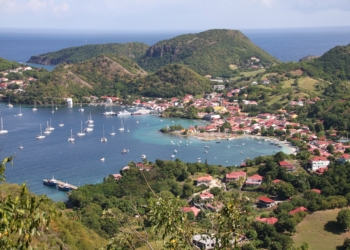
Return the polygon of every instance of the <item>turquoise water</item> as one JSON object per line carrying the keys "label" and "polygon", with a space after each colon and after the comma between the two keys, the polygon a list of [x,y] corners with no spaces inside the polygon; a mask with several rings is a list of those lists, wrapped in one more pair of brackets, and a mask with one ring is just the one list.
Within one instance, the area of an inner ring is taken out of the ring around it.
{"label": "turquoise water", "polygon": [[[203,141],[190,137],[169,135],[160,133],[159,129],[167,125],[180,124],[186,127],[200,123],[201,121],[178,119],[166,119],[151,115],[120,117],[104,117],[105,107],[84,107],[85,112],[78,112],[79,106],[71,108],[60,107],[52,114],[52,107],[39,107],[35,113],[30,106],[22,106],[23,117],[16,116],[19,112],[19,105],[9,109],[3,102],[0,106],[0,115],[3,119],[4,127],[10,133],[0,136],[1,157],[15,155],[13,168],[9,165],[6,171],[7,181],[13,183],[19,183],[27,182],[32,192],[39,194],[45,194],[57,201],[67,200],[66,193],[42,185],[42,179],[54,177],[77,186],[102,182],[104,177],[110,174],[119,173],[120,169],[132,161],[136,162],[141,161],[141,155],[145,154],[148,160],[153,161],[157,159],[171,160],[171,155],[177,150],[176,158],[186,162],[196,162],[197,158],[201,158],[203,163],[207,158],[208,163],[226,166],[238,165],[247,158],[252,158],[262,155],[266,155],[282,150],[287,153],[289,149],[285,147],[281,148],[264,141],[260,141],[249,138],[241,138],[233,140],[222,140],[220,144],[215,141]],[[67,142],[72,128],[74,136],[80,129],[81,120],[84,128],[90,111],[95,124],[94,130],[83,137],[77,137],[74,144]],[[49,119],[55,130],[42,141],[35,138],[40,132],[40,123],[44,130]],[[108,140],[105,144],[100,141],[103,134],[103,127]],[[120,133],[121,120],[126,130]],[[124,148],[130,151],[126,154],[120,154]],[[115,136],[109,135],[114,125]],[[65,127],[59,127],[62,118]],[[120,107],[114,107],[112,111],[119,111]],[[102,157],[106,158],[104,162],[100,161]],[[24,148],[20,151],[21,142]],[[204,146],[210,146],[209,150]]]}

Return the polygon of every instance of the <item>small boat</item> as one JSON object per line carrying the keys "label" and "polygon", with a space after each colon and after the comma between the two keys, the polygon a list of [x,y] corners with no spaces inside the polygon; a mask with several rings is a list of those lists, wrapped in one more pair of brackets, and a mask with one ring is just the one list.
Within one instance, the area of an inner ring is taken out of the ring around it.
{"label": "small boat", "polygon": [[52,109],[51,113],[55,113],[54,106],[55,105],[52,105]]}
{"label": "small boat", "polygon": [[132,114],[126,110],[124,110],[119,112],[116,114],[119,116],[127,116]]}
{"label": "small boat", "polygon": [[71,135],[68,139],[68,142],[72,142],[72,144],[75,140],[75,139],[72,134],[72,128],[71,130]]}
{"label": "small boat", "polygon": [[82,102],[80,105],[80,109],[77,111],[83,112],[84,110],[82,107]]}
{"label": "small boat", "polygon": [[243,147],[245,144],[246,143],[242,143]]}
{"label": "small boat", "polygon": [[58,110],[58,108],[56,104],[55,110]]}
{"label": "small boat", "polygon": [[230,146],[227,146],[227,148],[230,148]]}
{"label": "small boat", "polygon": [[92,127],[88,127],[84,129],[85,132],[89,132],[93,131],[93,128]]}
{"label": "small boat", "polygon": [[32,111],[37,111],[37,107],[35,101],[34,104],[34,108],[33,106]]}
{"label": "small boat", "polygon": [[129,127],[128,125],[127,133],[128,132],[130,132]]}
{"label": "small boat", "polygon": [[10,102],[10,97],[7,105],[7,107],[12,108],[13,108],[13,106]]}
{"label": "small boat", "polygon": [[23,114],[21,112],[21,104],[19,110],[20,108],[20,110],[18,114],[15,116],[22,116]]}
{"label": "small boat", "polygon": [[1,127],[0,134],[7,134],[8,132],[8,131],[3,129],[3,121],[1,116]]}
{"label": "small boat", "polygon": [[120,126],[119,131],[124,131],[124,128],[123,121],[121,121],[121,128]]}
{"label": "small boat", "polygon": [[201,163],[201,158],[197,158],[197,162],[200,163]]}
{"label": "small boat", "polygon": [[43,184],[47,186],[49,186],[56,187],[58,183],[56,179],[54,179],[54,177],[51,179],[43,179]]}
{"label": "small boat", "polygon": [[63,191],[70,191],[71,189],[70,185],[67,183],[65,184],[60,184],[57,186],[58,190]]}
{"label": "small boat", "polygon": [[175,155],[177,152],[176,148],[174,151]]}
{"label": "small boat", "polygon": [[50,122],[48,128],[48,130],[52,131],[56,128],[52,127],[51,123],[51,119],[50,117]]}
{"label": "small boat", "polygon": [[114,131],[114,126],[112,126],[112,133],[111,131],[110,136],[114,136],[116,133]]}
{"label": "small boat", "polygon": [[139,121],[136,121],[136,123],[139,123]]}
{"label": "small boat", "polygon": [[216,143],[218,144],[222,142],[218,141]]}
{"label": "small boat", "polygon": [[61,119],[61,123],[58,125],[61,127],[65,126],[64,125],[63,121],[62,123],[62,117]]}
{"label": "small boat", "polygon": [[171,158],[174,158],[176,156],[173,154],[172,153]]}
{"label": "small boat", "polygon": [[105,161],[105,158],[101,158],[100,161]]}
{"label": "small boat", "polygon": [[94,124],[88,124],[88,127],[94,127]]}
{"label": "small boat", "polygon": [[47,120],[47,127],[45,131],[44,130],[44,134],[50,134],[51,132],[49,129],[49,125]]}
{"label": "small boat", "polygon": [[81,122],[81,132],[79,132],[78,131],[77,136],[85,136],[85,133],[83,132],[82,125],[82,120]]}
{"label": "small boat", "polygon": [[210,148],[210,146],[206,145],[205,148]]}
{"label": "small boat", "polygon": [[101,142],[107,142],[107,139],[104,135],[104,125],[103,127],[103,137],[101,138]]}
{"label": "small boat", "polygon": [[36,139],[44,139],[45,137],[45,135],[42,135],[42,127],[40,123],[40,135],[38,135],[37,134]]}
{"label": "small boat", "polygon": [[205,153],[208,153],[208,151],[205,151]]}
{"label": "small boat", "polygon": [[21,151],[23,149],[22,142],[21,143],[21,144],[19,148]]}
{"label": "small boat", "polygon": [[88,117],[88,121],[87,119],[86,123],[91,124],[95,122],[93,121],[91,115],[91,111],[90,113],[90,117]]}
{"label": "small boat", "polygon": [[142,154],[141,157],[141,159],[146,159],[146,155],[144,154]]}
{"label": "small boat", "polygon": [[123,154],[128,153],[130,151],[125,149],[124,149],[120,152]]}

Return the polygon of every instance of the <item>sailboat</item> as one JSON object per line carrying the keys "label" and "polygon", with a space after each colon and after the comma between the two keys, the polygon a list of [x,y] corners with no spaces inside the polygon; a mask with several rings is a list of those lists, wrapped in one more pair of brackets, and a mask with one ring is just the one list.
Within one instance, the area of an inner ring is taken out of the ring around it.
{"label": "sailboat", "polygon": [[1,116],[1,127],[0,134],[7,134],[8,132],[8,131],[3,129],[3,121]]}
{"label": "sailboat", "polygon": [[93,121],[91,116],[91,112],[90,111],[90,116],[89,116],[87,121],[86,122],[86,123],[91,124],[95,122]]}
{"label": "sailboat", "polygon": [[119,131],[124,131],[124,128],[123,121],[121,121],[121,128],[120,126]]}
{"label": "sailboat", "polygon": [[129,127],[128,125],[127,133],[128,132],[130,132]]}
{"label": "sailboat", "polygon": [[61,127],[65,126],[64,125],[63,121],[62,123],[62,117],[61,119],[61,123],[58,125]]}
{"label": "sailboat", "polygon": [[23,149],[22,142],[21,143],[21,144],[19,148],[21,151]]}
{"label": "sailboat", "polygon": [[32,109],[33,111],[37,111],[37,107],[35,101],[34,103],[34,107]]}
{"label": "sailboat", "polygon": [[23,114],[21,112],[21,104],[20,106],[20,110],[18,114],[16,115],[18,116],[22,116]]}
{"label": "sailboat", "polygon": [[49,128],[49,124],[47,120],[47,127],[45,131],[44,130],[44,134],[50,134],[51,132]]}
{"label": "sailboat", "polygon": [[117,133],[114,132],[114,126],[112,126],[112,133],[111,131],[110,135],[113,136]]}
{"label": "sailboat", "polygon": [[50,112],[55,113],[54,106],[53,104],[52,107],[52,111]]}
{"label": "sailboat", "polygon": [[78,132],[77,135],[80,136],[85,136],[85,133],[83,132],[82,125],[82,120],[81,122],[81,132]]}
{"label": "sailboat", "polygon": [[50,120],[50,125],[48,126],[48,130],[52,131],[53,129],[54,131],[54,127],[52,127],[51,122],[51,117]]}
{"label": "sailboat", "polygon": [[72,134],[72,128],[71,131],[71,136],[68,138],[68,142],[73,142],[74,144],[75,139]]}
{"label": "sailboat", "polygon": [[7,107],[12,108],[13,106],[10,102],[10,98],[9,96],[9,100],[7,106]]}
{"label": "sailboat", "polygon": [[46,136],[42,134],[42,127],[40,123],[40,135],[38,135],[37,134],[36,139],[44,139],[45,137]]}
{"label": "sailboat", "polygon": [[82,107],[82,102],[80,105],[80,109],[77,111],[83,112],[84,110]]}
{"label": "sailboat", "polygon": [[101,142],[107,142],[107,139],[104,134],[104,125],[103,127],[103,137],[101,138]]}

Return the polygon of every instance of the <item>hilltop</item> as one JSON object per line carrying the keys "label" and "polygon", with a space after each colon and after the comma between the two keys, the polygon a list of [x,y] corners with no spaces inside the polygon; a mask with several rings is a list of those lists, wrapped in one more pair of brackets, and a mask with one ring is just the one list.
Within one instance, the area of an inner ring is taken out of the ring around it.
{"label": "hilltop", "polygon": [[87,45],[75,47],[67,48],[55,52],[51,52],[40,55],[32,56],[28,61],[28,63],[32,63],[46,65],[57,65],[63,63],[76,63],[84,61],[103,54],[109,54],[113,55],[124,56],[136,60],[143,55],[149,46],[147,44],[136,42],[131,43],[127,43],[123,44],[115,43],[103,44]]}
{"label": "hilltop", "polygon": [[[167,64],[172,63],[181,63],[191,68],[199,74],[204,75],[208,74],[217,76],[228,75],[232,74],[232,69],[249,68],[253,65],[265,67],[270,66],[279,61],[252,43],[244,34],[237,30],[214,29],[199,33],[182,35],[168,40],[161,41],[150,47],[144,56],[138,61],[141,66],[147,70],[154,71]],[[252,58],[257,58],[252,60]]]}

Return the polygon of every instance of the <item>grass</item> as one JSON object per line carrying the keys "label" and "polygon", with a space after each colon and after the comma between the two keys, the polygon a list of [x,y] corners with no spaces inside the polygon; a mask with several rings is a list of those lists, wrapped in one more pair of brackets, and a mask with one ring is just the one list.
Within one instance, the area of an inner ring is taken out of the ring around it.
{"label": "grass", "polygon": [[[154,250],[158,250],[163,249],[163,241],[161,240],[156,241],[150,242],[150,244]],[[149,250],[150,248],[146,245],[138,248],[135,249],[140,250]]]}
{"label": "grass", "polygon": [[299,84],[300,88],[304,89],[308,91],[313,91],[311,92],[315,91],[315,84],[319,82],[318,81],[314,79],[309,77],[304,77],[306,78],[302,78],[298,80],[299,82]]}
{"label": "grass", "polygon": [[298,224],[296,229],[297,233],[292,237],[294,242],[295,247],[300,247],[304,241],[310,245],[309,250],[325,250],[334,249],[338,246],[343,245],[344,238],[350,237],[350,233],[340,232],[336,223],[336,218],[340,210],[341,209],[333,209],[335,210],[318,211],[310,215],[306,216],[302,222]]}
{"label": "grass", "polygon": [[234,70],[238,69],[238,66],[234,64],[230,64],[229,67],[231,70]]}

